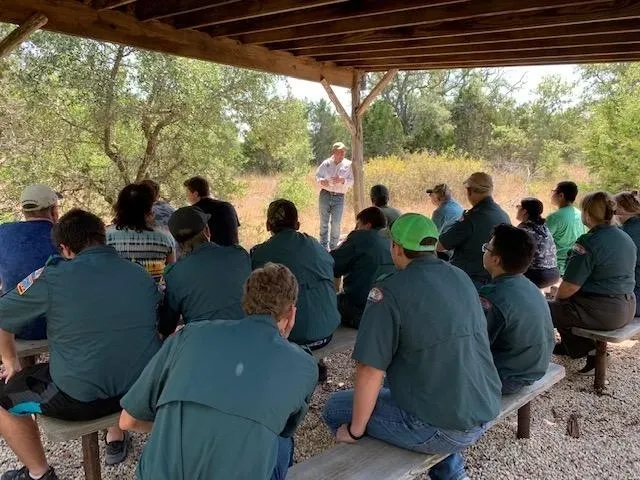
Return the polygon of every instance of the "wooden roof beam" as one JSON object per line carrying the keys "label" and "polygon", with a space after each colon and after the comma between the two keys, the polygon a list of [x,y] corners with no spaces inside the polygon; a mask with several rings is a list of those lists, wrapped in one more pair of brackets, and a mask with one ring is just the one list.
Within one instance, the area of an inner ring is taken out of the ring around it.
{"label": "wooden roof beam", "polygon": [[[571,8],[602,4],[608,0],[496,0],[492,1],[475,1],[449,5],[433,6],[426,4],[421,8],[380,15],[365,16],[352,19],[343,19],[324,24],[319,29],[315,25],[299,27],[285,28],[252,34],[237,36],[238,41],[248,44],[266,44],[288,40],[298,40],[341,35],[356,34],[360,32],[373,32],[382,33],[385,29],[404,28],[418,25],[424,27],[445,21],[449,22],[463,20],[470,21],[487,17],[512,15],[536,12],[563,7]],[[402,0],[396,0],[393,4],[402,3]]]}
{"label": "wooden roof beam", "polygon": [[95,40],[120,43],[154,51],[246,68],[313,81],[325,78],[335,85],[351,87],[352,69],[342,68],[329,63],[320,63],[309,59],[296,57],[284,52],[273,52],[261,47],[244,45],[228,39],[215,39],[201,32],[186,30],[179,31],[168,25],[161,22],[139,22],[132,16],[116,10],[108,10],[99,12],[88,6],[72,0],[16,0],[3,2],[0,11],[0,22],[18,23],[35,11],[42,12],[48,19],[45,29],[53,31],[90,38]]}
{"label": "wooden roof beam", "polygon": [[500,52],[538,51],[547,49],[564,48],[579,48],[609,45],[619,45],[640,43],[640,31],[623,34],[607,34],[579,37],[556,38],[539,40],[533,39],[505,43],[439,47],[424,47],[400,49],[392,51],[372,52],[363,52],[351,54],[334,55],[323,59],[324,60],[338,63],[343,62],[347,63],[373,59],[391,59],[401,57],[431,57],[446,56],[459,53],[467,55],[481,55]]}
{"label": "wooden roof beam", "polygon": [[[365,2],[346,2],[315,8],[291,12],[284,17],[280,16],[270,16],[238,22],[231,22],[204,30],[213,36],[231,36],[265,31],[277,29],[298,27],[312,24],[324,29],[324,23],[352,19],[358,17],[385,14],[416,9],[454,4],[468,3],[468,0],[444,0],[434,1],[425,6],[425,0],[406,0],[389,2],[389,0],[369,0]],[[204,26],[207,19],[194,19],[194,23],[183,22],[179,19],[176,23],[176,27],[190,28]]]}
{"label": "wooden roof beam", "polygon": [[0,59],[8,55],[17,47],[22,43],[33,33],[45,25],[48,20],[46,16],[41,13],[35,13],[30,16],[23,22],[0,41]]}
{"label": "wooden roof beam", "polygon": [[[553,8],[542,11],[528,11],[514,14],[486,16],[469,20],[443,21],[434,24],[375,31],[370,31],[341,35],[271,43],[267,45],[270,49],[292,51],[304,48],[334,46],[346,46],[399,41],[453,37],[459,37],[463,31],[466,35],[486,34],[502,32],[515,32],[526,29],[545,27],[563,28],[566,26],[584,24],[586,30],[591,22],[640,19],[640,0],[612,0],[604,3],[586,4],[580,6]],[[477,2],[483,5],[487,2]]]}
{"label": "wooden roof beam", "polygon": [[558,48],[533,51],[513,52],[495,52],[482,55],[464,52],[445,56],[399,57],[393,59],[365,60],[349,63],[352,67],[365,70],[372,67],[401,68],[412,65],[424,65],[432,63],[453,64],[469,62],[482,62],[489,63],[498,61],[518,61],[524,66],[531,60],[538,60],[557,59],[568,60],[573,63],[579,63],[581,59],[585,59],[591,56],[614,55],[625,56],[629,58],[640,58],[640,42],[631,44],[583,47],[579,49],[571,48]]}
{"label": "wooden roof beam", "polygon": [[431,48],[462,46],[466,49],[478,46],[497,45],[524,41],[557,39],[562,41],[574,38],[589,37],[596,35],[614,35],[640,32],[640,22],[636,19],[610,21],[605,21],[586,24],[569,25],[560,29],[552,27],[544,27],[494,33],[470,35],[464,34],[453,37],[447,37],[420,39],[409,39],[401,41],[339,46],[330,46],[300,49],[294,51],[296,55],[311,56],[317,59],[348,57],[360,53],[384,52],[402,50],[413,48]]}
{"label": "wooden roof beam", "polygon": [[219,7],[239,2],[240,0],[152,0],[138,0],[135,7],[136,17],[142,21],[165,18],[184,13],[196,12],[207,9]]}
{"label": "wooden roof beam", "polygon": [[[272,0],[268,1],[260,0],[243,0],[241,4],[236,8],[214,8],[178,16],[173,18],[174,25],[178,28],[196,28],[204,26],[213,25],[229,22],[247,20],[270,15],[275,15],[288,14],[281,20],[285,22],[288,15],[298,10],[309,9],[316,7],[339,3],[347,1],[348,0],[307,0],[303,1],[289,0]],[[144,0],[151,2],[156,0]]]}
{"label": "wooden roof beam", "polygon": [[355,126],[350,115],[349,115],[339,99],[335,93],[329,82],[323,77],[320,81],[331,101],[339,114],[352,134],[353,135],[355,131]]}
{"label": "wooden roof beam", "polygon": [[376,85],[362,102],[355,110],[356,116],[361,117],[366,113],[371,105],[375,100],[382,92],[386,86],[390,83],[397,74],[399,70],[397,69],[388,70]]}
{"label": "wooden roof beam", "polygon": [[128,5],[135,2],[137,0],[91,0],[90,3],[93,8],[99,10],[105,10],[117,8],[123,6]]}

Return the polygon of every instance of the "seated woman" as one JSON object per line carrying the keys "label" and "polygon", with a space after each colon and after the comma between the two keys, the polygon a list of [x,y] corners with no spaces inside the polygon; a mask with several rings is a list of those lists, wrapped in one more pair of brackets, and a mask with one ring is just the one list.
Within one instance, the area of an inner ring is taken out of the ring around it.
{"label": "seated woman", "polygon": [[590,230],[578,239],[568,256],[566,270],[555,301],[549,302],[553,323],[558,330],[562,340],[554,349],[554,354],[570,356],[575,359],[587,356],[587,364],[579,373],[592,376],[595,368],[595,342],[590,339],[576,336],[571,333],[572,326],[598,330],[611,330],[621,328],[632,321],[636,310],[636,302],[634,294],[637,250],[633,240],[624,232],[612,224],[617,202],[607,192],[595,192],[585,196],[582,201],[582,221]]}
{"label": "seated woman", "polygon": [[[616,204],[616,217],[622,226],[622,230],[628,234],[635,244],[638,250],[640,250],[640,200],[637,194],[630,192],[622,192],[615,196]],[[636,260],[635,269],[635,284],[634,293],[636,297],[636,311],[635,316],[640,316],[640,254]]]}
{"label": "seated woman", "polygon": [[123,188],[118,197],[115,207],[115,216],[113,225],[109,226],[106,231],[106,244],[115,248],[122,257],[139,264],[145,268],[158,284],[161,280],[165,266],[175,262],[174,241],[170,236],[149,226],[153,220],[152,208],[154,200],[154,193],[147,185],[139,184],[131,184]]}
{"label": "seated woman", "polygon": [[521,222],[518,227],[528,232],[533,239],[536,249],[533,260],[529,268],[524,275],[540,289],[549,287],[557,282],[560,278],[560,274],[557,263],[556,248],[552,234],[546,225],[545,219],[542,217],[543,209],[543,205],[541,201],[535,198],[524,198],[517,207],[517,214],[516,218]]}

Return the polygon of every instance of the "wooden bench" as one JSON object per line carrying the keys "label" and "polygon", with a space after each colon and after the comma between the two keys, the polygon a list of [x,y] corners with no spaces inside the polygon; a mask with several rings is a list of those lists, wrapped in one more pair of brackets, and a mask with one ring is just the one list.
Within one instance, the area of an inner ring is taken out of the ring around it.
{"label": "wooden bench", "polygon": [[22,366],[30,366],[36,363],[36,357],[40,354],[46,353],[49,351],[48,340],[22,340],[16,339],[15,343],[18,356],[21,360]]}
{"label": "wooden bench", "polygon": [[328,345],[312,352],[314,356],[319,359],[330,355],[338,351],[345,350],[349,348],[353,348],[357,335],[358,330],[346,327],[341,325],[335,331],[331,340]]}
{"label": "wooden bench", "polygon": [[118,424],[120,412],[91,421],[67,421],[59,420],[44,416],[37,416],[37,422],[40,430],[48,440],[55,443],[69,441],[81,437],[82,441],[83,460],[83,464],[86,480],[101,480],[101,469],[98,440],[98,432]]}
{"label": "wooden bench", "polygon": [[605,387],[607,347],[607,342],[616,343],[620,343],[627,340],[640,333],[640,317],[636,317],[631,323],[619,329],[608,331],[591,330],[577,327],[573,327],[571,331],[574,335],[591,339],[596,341],[596,357],[594,383],[594,389],[598,392],[602,392]]}
{"label": "wooden bench", "polygon": [[[304,462],[294,465],[289,471],[287,480],[338,479],[343,480],[377,480],[408,479],[442,461],[448,455],[426,455],[402,449],[372,438],[367,437],[352,445],[340,444]],[[564,367],[552,363],[543,378],[515,394],[502,396],[501,412],[492,424],[496,423],[515,411],[518,412],[517,438],[530,438],[530,402],[564,378],[565,374]]]}

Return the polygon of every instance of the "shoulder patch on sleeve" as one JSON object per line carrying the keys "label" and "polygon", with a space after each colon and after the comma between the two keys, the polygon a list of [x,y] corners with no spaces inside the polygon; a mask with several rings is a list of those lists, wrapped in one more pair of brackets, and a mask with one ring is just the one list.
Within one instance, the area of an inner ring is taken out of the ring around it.
{"label": "shoulder patch on sleeve", "polygon": [[487,311],[492,309],[493,307],[493,305],[491,301],[485,297],[481,296],[480,297],[480,302],[482,306],[483,309]]}
{"label": "shoulder patch on sleeve", "polygon": [[576,254],[583,255],[587,253],[587,252],[586,248],[582,245],[578,243],[575,243],[572,248],[572,249]]}
{"label": "shoulder patch on sleeve", "polygon": [[381,289],[377,287],[373,287],[370,291],[367,298],[370,301],[377,303],[383,300],[384,299],[384,295]]}
{"label": "shoulder patch on sleeve", "polygon": [[44,269],[44,266],[32,273],[20,282],[16,287],[16,289],[19,295],[23,295],[35,282],[41,275]]}

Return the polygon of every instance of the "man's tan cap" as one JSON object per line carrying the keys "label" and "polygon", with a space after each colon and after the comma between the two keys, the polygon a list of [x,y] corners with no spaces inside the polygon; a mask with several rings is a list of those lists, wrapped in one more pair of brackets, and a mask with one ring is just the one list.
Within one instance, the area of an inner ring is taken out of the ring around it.
{"label": "man's tan cap", "polygon": [[21,194],[20,199],[21,207],[23,211],[34,211],[44,209],[55,205],[61,197],[60,195],[47,186],[42,184],[33,184],[26,187]]}
{"label": "man's tan cap", "polygon": [[479,192],[488,192],[492,191],[494,187],[492,177],[488,174],[484,172],[475,172],[464,182],[464,186],[475,190]]}
{"label": "man's tan cap", "polygon": [[443,183],[439,184],[437,184],[431,188],[426,189],[426,193],[429,194],[433,193],[440,197],[444,197],[449,195],[452,193],[451,192],[447,184]]}
{"label": "man's tan cap", "polygon": [[347,147],[341,142],[337,142],[332,145],[332,151],[340,150],[344,151],[347,151]]}

